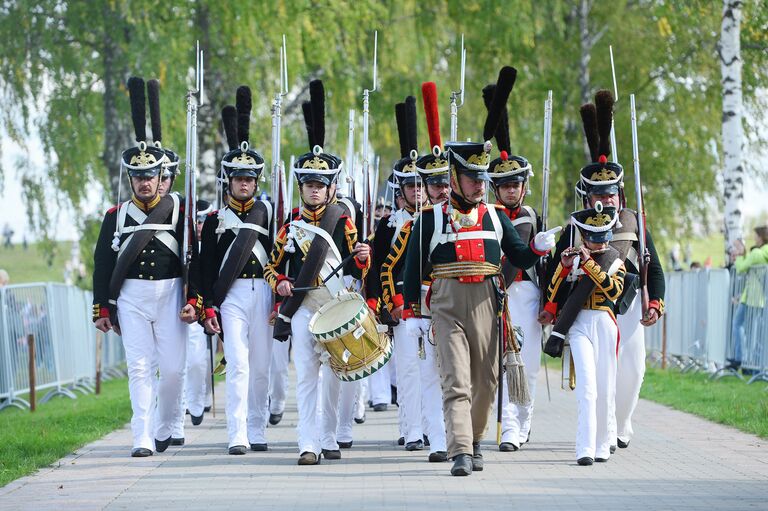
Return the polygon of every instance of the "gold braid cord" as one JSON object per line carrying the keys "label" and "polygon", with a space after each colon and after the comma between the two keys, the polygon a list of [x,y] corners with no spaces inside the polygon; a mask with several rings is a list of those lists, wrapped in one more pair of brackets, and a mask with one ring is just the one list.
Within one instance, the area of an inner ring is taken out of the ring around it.
{"label": "gold braid cord", "polygon": [[433,266],[432,279],[443,278],[455,278],[481,275],[485,276],[498,275],[500,272],[500,266],[486,262],[453,262],[451,263],[437,264]]}

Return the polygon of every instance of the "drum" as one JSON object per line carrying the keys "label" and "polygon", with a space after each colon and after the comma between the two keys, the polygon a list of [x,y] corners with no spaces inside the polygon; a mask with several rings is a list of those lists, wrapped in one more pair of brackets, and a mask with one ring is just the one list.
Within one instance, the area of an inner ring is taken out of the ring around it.
{"label": "drum", "polygon": [[391,356],[392,348],[388,335],[384,332],[380,332],[380,328],[362,296],[356,293],[342,293],[320,308],[310,320],[309,329],[315,340],[324,347],[328,354],[330,367],[341,381],[356,381],[369,376],[385,365]]}

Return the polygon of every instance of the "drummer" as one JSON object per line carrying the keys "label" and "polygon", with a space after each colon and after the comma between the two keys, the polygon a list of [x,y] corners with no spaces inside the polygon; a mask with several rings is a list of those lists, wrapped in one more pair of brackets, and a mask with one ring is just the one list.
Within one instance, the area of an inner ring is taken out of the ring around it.
{"label": "drummer", "polygon": [[[315,465],[320,463],[322,457],[332,460],[340,460],[341,454],[336,439],[335,427],[325,427],[338,412],[340,381],[327,364],[321,364],[326,356],[317,346],[309,331],[309,321],[320,307],[344,290],[343,275],[349,275],[357,279],[363,279],[370,265],[370,246],[357,242],[357,230],[340,206],[331,203],[330,186],[335,182],[342,162],[340,158],[322,150],[324,128],[323,95],[322,81],[315,80],[310,83],[311,102],[303,110],[311,113],[311,119],[307,119],[310,152],[299,157],[293,170],[298,183],[302,205],[300,209],[278,232],[274,246],[264,272],[264,277],[276,293],[283,297],[274,330],[275,339],[286,340],[281,332],[287,327],[292,340],[297,379],[298,433],[299,465]],[[321,369],[323,389],[321,409],[323,413],[322,424],[318,424],[317,413],[318,386]],[[294,287],[314,289],[293,292]],[[342,270],[332,273],[345,260]]]}

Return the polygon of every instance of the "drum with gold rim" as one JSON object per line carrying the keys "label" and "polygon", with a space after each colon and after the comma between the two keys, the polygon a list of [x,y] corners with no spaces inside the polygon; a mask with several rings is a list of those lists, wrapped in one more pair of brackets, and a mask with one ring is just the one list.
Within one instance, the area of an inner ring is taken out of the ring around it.
{"label": "drum with gold rim", "polygon": [[310,320],[309,329],[314,338],[328,353],[330,367],[341,381],[356,381],[371,375],[386,364],[391,356],[392,348],[389,337],[381,329],[362,296],[356,293],[342,293],[320,308]]}

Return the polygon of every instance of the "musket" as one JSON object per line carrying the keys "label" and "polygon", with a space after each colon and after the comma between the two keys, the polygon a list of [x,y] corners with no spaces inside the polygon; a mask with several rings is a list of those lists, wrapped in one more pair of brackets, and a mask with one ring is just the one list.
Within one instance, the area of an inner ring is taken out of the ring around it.
{"label": "musket", "polygon": [[451,119],[451,126],[450,130],[451,136],[450,140],[454,141],[458,140],[458,110],[464,103],[465,68],[466,56],[466,50],[464,46],[464,34],[461,35],[461,43],[460,60],[461,64],[460,71],[460,86],[459,90],[451,92],[450,99],[451,111],[450,115]]}
{"label": "musket", "polygon": [[377,91],[377,30],[374,34],[373,82],[372,89],[364,89],[363,94],[363,130],[362,153],[363,193],[364,194],[362,207],[363,219],[363,239],[368,239],[369,232],[373,231],[372,196],[372,186],[369,165],[369,93]]}
{"label": "musket", "polygon": [[[544,125],[543,148],[542,173],[542,192],[541,215],[541,230],[545,232],[548,228],[548,202],[550,170],[551,135],[552,119],[553,91],[549,90],[545,101],[544,110]],[[543,310],[547,285],[546,278],[549,256],[545,255],[540,258],[538,268],[538,272],[540,293],[540,309]],[[547,388],[548,400],[551,401],[551,397],[547,365],[545,362],[544,367]],[[542,346],[549,337],[542,328]]]}
{"label": "musket", "polygon": [[[293,172],[290,172],[288,177],[287,190],[288,195],[287,198],[287,212],[285,217],[278,219],[281,224],[285,221],[288,215],[290,215],[293,209],[293,197],[295,185],[294,183],[295,175]],[[293,169],[295,161],[295,157],[292,154],[290,161],[290,166],[289,168]]]}
{"label": "musket", "polygon": [[282,101],[288,90],[287,59],[286,38],[283,34],[280,52],[280,62],[279,77],[280,89],[275,96],[272,109],[272,163],[271,190],[275,206],[274,216],[276,220],[273,224],[272,229],[273,238],[277,237],[277,232],[286,216],[290,211],[290,207],[286,207],[286,187],[284,169],[281,159],[281,133]]}
{"label": "musket", "polygon": [[346,163],[346,168],[342,172],[343,183],[346,183],[346,196],[354,200],[355,198],[354,164],[355,154],[354,138],[355,124],[355,109],[349,109],[348,130],[348,141]]}
{"label": "musket", "polygon": [[185,303],[189,284],[189,271],[193,250],[193,245],[196,241],[196,183],[198,142],[197,137],[197,109],[204,104],[204,71],[203,52],[199,49],[199,40],[196,45],[196,57],[195,80],[194,88],[189,90],[187,94],[186,148],[185,159],[185,203],[184,232],[182,250],[183,299]]}
{"label": "musket", "polygon": [[[618,94],[616,77],[614,64],[614,60],[612,48],[612,45],[609,46],[611,69],[613,82],[614,94],[614,101],[618,103]],[[617,163],[618,161],[617,148],[615,134],[614,122],[612,119],[612,124],[610,134],[610,141],[612,149],[612,161]]]}
{"label": "musket", "polygon": [[647,252],[646,239],[646,217],[641,183],[638,142],[637,129],[637,123],[634,94],[630,94],[630,102],[633,154],[633,165],[637,206],[638,242],[639,246],[638,255],[638,259],[640,278],[640,287],[642,308],[642,312],[644,319],[646,317],[649,309],[649,300],[647,280],[648,263],[649,255]]}

